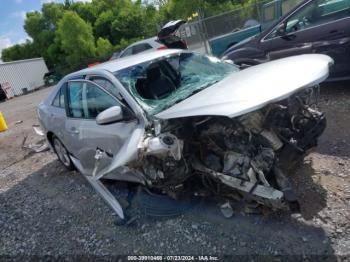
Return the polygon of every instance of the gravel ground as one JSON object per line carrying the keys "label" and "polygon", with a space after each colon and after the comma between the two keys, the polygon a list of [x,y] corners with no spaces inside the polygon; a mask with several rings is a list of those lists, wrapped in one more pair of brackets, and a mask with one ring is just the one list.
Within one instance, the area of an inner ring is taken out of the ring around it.
{"label": "gravel ground", "polygon": [[[215,203],[203,202],[182,216],[170,219],[154,219],[142,217],[133,226],[118,226],[113,212],[94,191],[83,177],[76,172],[67,172],[51,152],[33,154],[20,148],[24,136],[28,136],[27,143],[35,142],[36,138],[31,129],[32,125],[37,123],[35,109],[40,100],[49,92],[50,87],[0,104],[0,108],[9,124],[9,130],[0,134],[0,257],[10,259],[24,257],[35,259],[46,255],[58,258],[109,258],[118,255],[211,255],[230,260],[226,255],[242,256],[256,260],[268,261],[275,260],[324,260],[328,261],[347,260],[350,254],[350,206],[350,161],[349,156],[350,132],[350,83],[345,83],[322,86],[320,108],[327,113],[328,126],[317,147],[310,153],[302,164],[290,175],[301,204],[301,214],[278,213],[261,215],[249,215],[236,212],[230,220],[223,217]],[[15,124],[22,119],[23,123]]]}

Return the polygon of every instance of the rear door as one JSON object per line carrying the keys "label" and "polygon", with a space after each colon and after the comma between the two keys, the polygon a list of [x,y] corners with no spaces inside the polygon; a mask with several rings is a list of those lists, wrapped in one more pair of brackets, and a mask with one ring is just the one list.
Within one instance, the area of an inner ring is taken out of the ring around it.
{"label": "rear door", "polygon": [[[329,55],[335,60],[335,65],[332,70],[332,76],[340,76],[345,74],[349,75],[350,55],[350,0],[314,0],[308,2],[282,21],[275,29],[262,40],[266,45],[266,52],[268,57],[272,60],[288,56],[309,53],[321,53]],[[283,37],[278,35],[277,28],[283,26],[284,26],[286,34]]]}
{"label": "rear door", "polygon": [[66,84],[65,84],[60,87],[51,105],[49,118],[48,119],[48,125],[58,138],[62,141],[65,146],[67,144],[66,143],[64,135],[64,129],[62,129],[62,125],[63,127],[67,118],[65,108],[65,101],[64,96]]}
{"label": "rear door", "polygon": [[[65,124],[65,134],[67,143],[66,145],[68,149],[80,162],[87,173],[91,174],[95,165],[95,161],[94,157],[97,149],[105,152],[104,157],[101,161],[99,169],[102,169],[111,163],[113,157],[118,153],[120,149],[136,127],[138,122],[129,108],[121,102],[114,96],[93,82],[84,80],[68,81],[67,90],[67,105],[66,109],[68,118]],[[113,106],[120,106],[123,111],[124,118],[119,122],[107,125],[97,125],[96,118],[98,114]]]}

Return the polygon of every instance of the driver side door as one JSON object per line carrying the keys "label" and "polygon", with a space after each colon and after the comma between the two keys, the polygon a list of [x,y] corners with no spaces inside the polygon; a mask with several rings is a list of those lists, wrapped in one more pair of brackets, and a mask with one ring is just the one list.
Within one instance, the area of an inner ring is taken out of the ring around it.
{"label": "driver side door", "polygon": [[[69,81],[67,85],[66,97],[67,101],[67,120],[64,126],[66,146],[76,159],[77,158],[87,174],[92,174],[95,164],[95,158],[96,150],[98,149],[105,153],[101,159],[99,169],[103,168],[110,164],[114,156],[118,153],[120,149],[136,127],[138,121],[129,108],[121,102],[114,96],[93,82],[85,80],[76,80],[74,81]],[[113,106],[121,106],[123,113],[123,119],[115,123],[104,125],[97,125],[96,118],[98,114]]]}
{"label": "driver side door", "polygon": [[[266,53],[270,60],[295,55],[311,53],[322,53],[330,56],[336,61],[333,73],[341,71],[348,70],[350,58],[349,48],[350,32],[350,0],[312,0],[302,6],[279,24],[275,28],[272,32],[265,37],[263,41],[267,41],[267,51]],[[279,35],[277,31],[279,27],[284,27],[285,35]]]}

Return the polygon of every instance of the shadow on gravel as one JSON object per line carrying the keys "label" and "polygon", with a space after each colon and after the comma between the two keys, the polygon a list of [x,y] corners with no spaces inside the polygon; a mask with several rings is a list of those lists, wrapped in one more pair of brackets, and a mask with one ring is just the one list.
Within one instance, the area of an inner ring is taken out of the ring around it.
{"label": "shadow on gravel", "polygon": [[[221,241],[221,239],[227,239],[236,244],[235,253],[239,255],[245,254],[254,255],[265,255],[259,258],[259,261],[276,261],[281,258],[285,261],[315,260],[316,261],[337,261],[329,239],[322,228],[306,224],[300,221],[300,216],[291,215],[287,213],[276,213],[265,216],[259,215],[248,215],[239,213],[235,213],[233,217],[229,219],[223,217],[215,203],[203,203],[185,217],[190,220],[206,225],[213,230],[208,230],[209,238],[213,245]],[[224,244],[230,246],[229,241]]]}
{"label": "shadow on gravel", "polygon": [[318,184],[313,181],[312,176],[316,174],[314,169],[312,167],[311,162],[303,162],[299,163],[293,171],[289,171],[289,175],[288,176],[292,182],[294,191],[296,192],[300,206],[300,210],[301,214],[305,220],[310,220],[318,215],[319,212],[327,206],[327,191],[322,186]]}
{"label": "shadow on gravel", "polygon": [[279,257],[285,260],[294,261],[309,258],[313,260],[335,261],[334,252],[323,229],[300,221],[296,218],[291,218],[290,214],[275,214],[267,216],[234,214],[232,218],[226,219],[222,216],[217,205],[209,200],[198,205],[184,215],[167,220],[161,219],[149,219],[141,217],[135,227],[115,226],[115,217],[109,208],[93,190],[81,175],[76,172],[68,172],[57,161],[53,161],[31,175],[0,195],[0,253],[15,252],[24,252],[24,254],[67,254],[71,255],[92,254],[103,254],[109,256],[117,254],[163,254],[182,255],[189,254],[220,255],[237,255],[254,258],[258,257],[259,261],[270,261]]}
{"label": "shadow on gravel", "polygon": [[314,150],[321,154],[339,157],[349,157],[350,141],[350,132],[348,131],[350,128],[350,81],[341,81],[343,82],[327,83],[321,86],[321,98],[319,104],[320,109],[326,114],[327,122],[327,127],[319,142],[319,146]]}

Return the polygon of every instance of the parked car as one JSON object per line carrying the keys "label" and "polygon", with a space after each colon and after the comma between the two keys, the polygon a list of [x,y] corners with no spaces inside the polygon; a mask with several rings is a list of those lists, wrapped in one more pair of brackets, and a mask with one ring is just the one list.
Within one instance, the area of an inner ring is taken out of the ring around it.
{"label": "parked car", "polygon": [[124,49],[123,51],[114,53],[110,59],[111,60],[125,57],[143,52],[155,50],[161,50],[169,48],[180,49],[187,49],[187,45],[184,40],[180,38],[179,34],[176,34],[176,30],[183,24],[186,22],[182,20],[177,20],[175,21],[171,21],[164,25],[156,37],[149,38],[141,41],[136,42]]}
{"label": "parked car", "polygon": [[[259,22],[253,19],[249,19],[244,23],[243,27],[237,29],[229,33],[212,38],[208,40],[211,50],[211,54],[218,57],[222,56],[225,51],[229,48],[240,42],[259,34],[264,30],[269,27],[277,20],[283,15],[293,6],[301,2],[301,0],[276,0],[263,4],[260,9],[257,4],[253,4],[259,9],[260,17]],[[236,15],[232,17],[236,20]]]}
{"label": "parked car", "polygon": [[154,195],[160,194],[179,199],[189,194],[211,197],[214,193],[226,201],[240,200],[251,201],[276,209],[287,208],[290,203],[296,204],[296,198],[283,171],[283,160],[292,155],[304,155],[308,149],[315,146],[326,125],[325,115],[315,109],[316,85],[327,78],[332,59],[328,56],[316,54],[291,57],[252,67],[241,71],[236,65],[211,57],[187,51],[169,49],[156,52],[149,52],[112,61],[68,75],[61,80],[49,96],[39,105],[38,116],[44,133],[63,165],[70,169],[75,166],[122,219],[124,214],[120,204],[102,182],[103,179],[136,183]]}
{"label": "parked car", "polygon": [[236,64],[243,65],[253,65],[268,61],[299,54],[317,53],[326,54],[333,58],[335,62],[330,74],[330,80],[346,79],[350,77],[350,0],[308,0],[303,2],[286,15],[282,17],[279,21],[259,35],[237,44],[229,49],[224,53],[223,58],[233,60]]}

